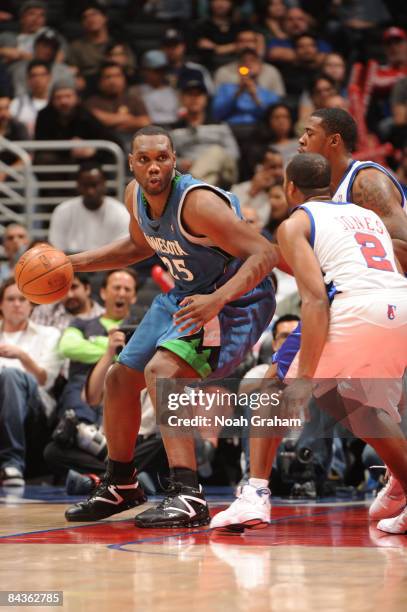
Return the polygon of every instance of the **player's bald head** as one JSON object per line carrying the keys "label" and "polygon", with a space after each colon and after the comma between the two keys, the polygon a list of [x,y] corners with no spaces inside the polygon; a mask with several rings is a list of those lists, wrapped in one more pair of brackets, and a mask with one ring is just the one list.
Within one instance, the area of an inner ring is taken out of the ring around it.
{"label": "player's bald head", "polygon": [[295,156],[290,162],[287,167],[286,172],[287,181],[292,182],[304,195],[320,194],[329,191],[331,179],[331,168],[328,160],[320,154],[312,153],[303,153]]}
{"label": "player's bald head", "polygon": [[166,139],[169,144],[171,150],[174,151],[174,147],[172,139],[169,132],[163,128],[159,126],[149,125],[139,129],[134,136],[132,145],[134,150],[137,146],[137,143],[140,142],[141,137],[148,137],[153,136],[160,137],[157,142],[165,142]]}

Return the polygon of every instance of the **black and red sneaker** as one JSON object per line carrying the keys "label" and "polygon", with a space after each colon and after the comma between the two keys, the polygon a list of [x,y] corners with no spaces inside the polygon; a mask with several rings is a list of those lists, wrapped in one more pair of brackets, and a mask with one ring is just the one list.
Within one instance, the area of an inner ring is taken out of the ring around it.
{"label": "black and red sneaker", "polygon": [[96,521],[108,518],[113,515],[138,506],[146,502],[147,498],[136,477],[122,483],[114,482],[111,475],[106,474],[100,483],[93,491],[87,500],[76,504],[68,508],[65,513],[65,519],[72,522],[79,521]]}
{"label": "black and red sneaker", "polygon": [[190,487],[178,482],[170,481],[170,485],[166,492],[165,498],[157,505],[142,512],[135,517],[135,526],[143,528],[165,528],[196,527],[207,525],[210,521],[208,506],[200,485],[198,489]]}

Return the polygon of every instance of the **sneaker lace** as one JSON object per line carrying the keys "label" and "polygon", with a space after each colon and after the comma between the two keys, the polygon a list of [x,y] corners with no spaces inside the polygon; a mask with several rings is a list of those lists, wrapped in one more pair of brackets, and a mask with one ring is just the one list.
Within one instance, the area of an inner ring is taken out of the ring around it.
{"label": "sneaker lace", "polygon": [[[244,487],[249,486],[249,487],[252,485],[246,484],[244,485],[239,485],[236,490],[236,498],[238,498],[234,501],[238,501],[245,500],[244,491],[243,492]],[[270,492],[268,488],[259,488],[255,490],[257,494],[261,499],[266,498],[268,499]]]}
{"label": "sneaker lace", "polygon": [[156,507],[160,509],[165,509],[166,506],[173,501],[174,497],[176,497],[181,491],[183,487],[182,483],[169,479],[169,486],[166,488],[164,488],[165,497]]}
{"label": "sneaker lace", "polygon": [[103,496],[104,493],[108,491],[108,488],[112,483],[110,476],[108,474],[104,474],[100,482],[90,493],[88,497],[88,501],[97,496]]}

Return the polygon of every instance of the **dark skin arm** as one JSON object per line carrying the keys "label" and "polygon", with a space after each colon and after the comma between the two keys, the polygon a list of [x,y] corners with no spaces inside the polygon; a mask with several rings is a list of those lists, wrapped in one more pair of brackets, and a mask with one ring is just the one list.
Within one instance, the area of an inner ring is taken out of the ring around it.
{"label": "dark skin arm", "polygon": [[176,325],[185,324],[180,327],[181,332],[194,324],[193,331],[199,329],[203,324],[217,315],[226,303],[232,301],[255,287],[279,262],[280,255],[277,247],[269,242],[246,223],[238,218],[235,214],[220,197],[208,190],[194,190],[187,196],[183,209],[182,220],[187,230],[194,235],[208,237],[213,244],[235,257],[245,261],[237,273],[224,285],[209,295],[188,296],[179,304],[183,306],[174,317]]}
{"label": "dark skin arm", "polygon": [[302,323],[301,346],[299,356],[298,378],[313,378],[327,338],[329,322],[329,304],[322,275],[318,261],[309,242],[310,230],[310,223],[305,211],[298,210],[288,219],[279,226],[277,233],[277,239],[284,257],[293,270],[301,298],[301,317]]}
{"label": "dark skin arm", "polygon": [[155,253],[148,244],[132,212],[134,193],[136,186],[136,181],[132,181],[126,188],[125,197],[125,204],[131,216],[128,237],[113,242],[105,246],[69,256],[70,260],[73,265],[74,271],[97,271],[114,269],[128,266],[148,258]]}
{"label": "dark skin arm", "polygon": [[392,239],[395,252],[397,258],[400,262],[403,269],[407,274],[407,216],[401,205],[401,197],[398,190],[390,179],[382,172],[373,168],[368,168],[360,171],[356,177],[352,189],[352,201],[362,207],[373,210],[383,221]]}

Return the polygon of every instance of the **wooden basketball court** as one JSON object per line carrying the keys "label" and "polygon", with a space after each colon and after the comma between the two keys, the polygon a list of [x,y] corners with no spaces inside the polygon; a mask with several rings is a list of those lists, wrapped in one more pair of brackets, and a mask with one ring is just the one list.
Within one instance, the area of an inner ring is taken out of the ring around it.
{"label": "wooden basketball court", "polygon": [[[67,498],[61,489],[46,487],[27,487],[24,496],[3,496],[0,500],[1,527],[0,544],[0,591],[63,591],[65,610],[87,610],[218,611],[246,611],[305,612],[318,610],[360,612],[374,611],[403,612],[407,609],[407,536],[391,536],[379,531],[366,520],[369,501],[310,503],[275,501],[272,525],[266,529],[246,532],[242,535],[225,535],[203,528],[187,530],[144,530],[133,527],[134,511],[129,511],[112,520],[88,524],[72,524],[64,521],[64,508],[78,498]],[[214,512],[224,507],[230,500],[230,496],[211,495],[211,507]]]}

